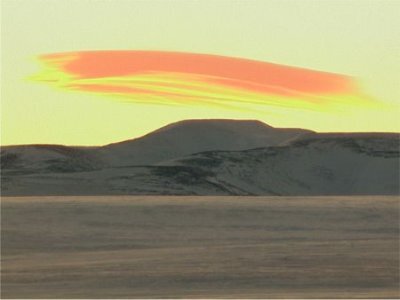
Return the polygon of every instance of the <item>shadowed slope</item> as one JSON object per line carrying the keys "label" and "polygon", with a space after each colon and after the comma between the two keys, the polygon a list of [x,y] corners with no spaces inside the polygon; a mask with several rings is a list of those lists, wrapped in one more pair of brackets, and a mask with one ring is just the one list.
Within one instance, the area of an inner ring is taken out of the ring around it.
{"label": "shadowed slope", "polygon": [[243,150],[260,147],[266,147],[276,145],[313,133],[312,131],[297,129],[280,129],[271,127],[259,121],[247,120],[187,120],[168,125],[140,138],[115,144],[111,144],[101,148],[100,152],[105,156],[109,164],[121,166],[124,165],[144,165],[157,163],[166,160],[171,159],[198,152],[214,150]]}
{"label": "shadowed slope", "polygon": [[[7,166],[3,168],[2,185],[4,195],[113,195],[133,194],[172,195],[364,195],[399,195],[399,135],[382,133],[320,134],[305,134],[300,130],[300,136],[293,135],[293,130],[283,130],[284,134],[289,133],[285,138],[276,133],[281,130],[265,127],[273,133],[270,140],[275,143],[282,142],[277,146],[264,147],[242,150],[212,150],[174,157],[181,153],[214,145],[228,145],[232,148],[244,145],[239,143],[235,144],[234,136],[245,136],[234,131],[230,134],[227,126],[218,127],[222,122],[214,120],[217,124],[202,124],[201,131],[195,122],[190,121],[183,127],[181,123],[173,124],[143,138],[95,149],[95,154],[102,159],[102,164],[94,164],[95,169],[81,168],[87,166],[87,161],[74,158],[70,160],[70,164],[64,159],[53,161],[48,168],[30,169],[11,159],[5,160]],[[179,148],[179,141],[190,141],[190,134],[197,131],[202,138],[186,144]],[[159,161],[164,157],[173,157],[157,163],[145,165],[134,161],[143,158]],[[245,127],[240,129],[258,132],[254,129],[263,125],[256,122],[247,122]],[[175,152],[162,152],[166,149],[174,149],[177,144]],[[254,137],[247,145],[257,140]],[[146,148],[153,152],[147,153]]]}
{"label": "shadowed slope", "polygon": [[240,150],[277,145],[313,133],[312,131],[297,129],[280,129],[269,126],[259,121],[247,120],[187,120],[174,123],[161,128],[142,137],[100,147],[83,147],[56,145],[32,145],[6,146],[1,148],[2,168],[7,169],[18,169],[33,172],[40,170],[40,172],[53,171],[60,169],[60,171],[87,171],[109,166],[148,165],[198,152],[214,150]]}

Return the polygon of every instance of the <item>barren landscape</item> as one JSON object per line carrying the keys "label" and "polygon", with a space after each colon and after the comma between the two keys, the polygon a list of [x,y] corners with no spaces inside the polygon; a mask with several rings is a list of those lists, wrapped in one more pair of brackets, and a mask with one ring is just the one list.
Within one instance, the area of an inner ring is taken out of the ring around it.
{"label": "barren landscape", "polygon": [[1,298],[309,298],[399,298],[399,196],[307,197],[257,197],[127,196],[55,197],[2,197],[2,281]]}
{"label": "barren landscape", "polygon": [[322,1],[236,0],[228,1],[170,0],[23,1],[1,0],[1,38],[0,169],[0,299],[400,299],[400,123],[398,38],[400,25],[400,0],[352,1],[330,0]]}
{"label": "barren landscape", "polygon": [[399,181],[400,135],[395,133],[319,133],[297,128],[275,128],[256,120],[186,120],[168,125],[139,138],[99,147],[69,147],[61,145],[26,145],[8,146],[0,148],[2,175],[1,180],[3,196],[80,196],[125,195],[250,196],[281,196],[399,195]]}

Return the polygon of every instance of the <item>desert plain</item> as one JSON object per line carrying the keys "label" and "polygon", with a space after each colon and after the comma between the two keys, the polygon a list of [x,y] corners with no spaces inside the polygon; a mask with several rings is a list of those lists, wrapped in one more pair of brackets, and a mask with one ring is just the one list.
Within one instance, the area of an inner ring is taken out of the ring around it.
{"label": "desert plain", "polygon": [[8,298],[395,298],[399,298],[399,196],[264,197],[142,196],[95,196],[41,197],[2,197],[1,202],[1,298]]}

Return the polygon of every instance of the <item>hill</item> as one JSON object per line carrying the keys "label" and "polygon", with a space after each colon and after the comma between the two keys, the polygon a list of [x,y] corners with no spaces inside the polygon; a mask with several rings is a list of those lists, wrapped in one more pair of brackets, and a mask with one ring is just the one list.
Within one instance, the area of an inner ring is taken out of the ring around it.
{"label": "hill", "polygon": [[111,194],[206,195],[386,195],[399,194],[399,134],[381,133],[317,133],[300,129],[278,129],[257,121],[211,120],[188,120],[169,125],[140,138],[100,147],[72,147],[52,145],[32,145],[3,147],[1,151],[2,175],[2,195],[107,195]]}

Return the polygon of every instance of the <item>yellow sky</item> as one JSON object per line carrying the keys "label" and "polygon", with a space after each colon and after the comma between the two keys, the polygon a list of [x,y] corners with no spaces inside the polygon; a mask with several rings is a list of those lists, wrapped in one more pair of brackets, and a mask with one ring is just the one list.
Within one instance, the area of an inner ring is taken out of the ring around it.
{"label": "yellow sky", "polygon": [[[400,2],[383,0],[314,1],[306,0],[242,0],[205,0],[201,1],[179,0],[142,1],[126,0],[101,1],[69,0],[2,0],[2,11],[1,144],[51,143],[81,145],[98,145],[127,139],[142,135],[165,124],[183,119],[202,118],[258,119],[276,127],[299,127],[322,131],[400,131],[399,111],[400,87]],[[40,68],[34,57],[43,54],[86,50],[154,50],[212,54],[245,58],[354,76],[358,78],[362,89],[372,97],[382,102],[382,109],[373,110],[362,107],[338,114],[323,114],[313,111],[279,111],[266,107],[255,107],[251,109],[233,110],[209,106],[189,106],[147,105],[143,103],[116,100],[93,94],[74,92],[68,92],[26,80]]]}

